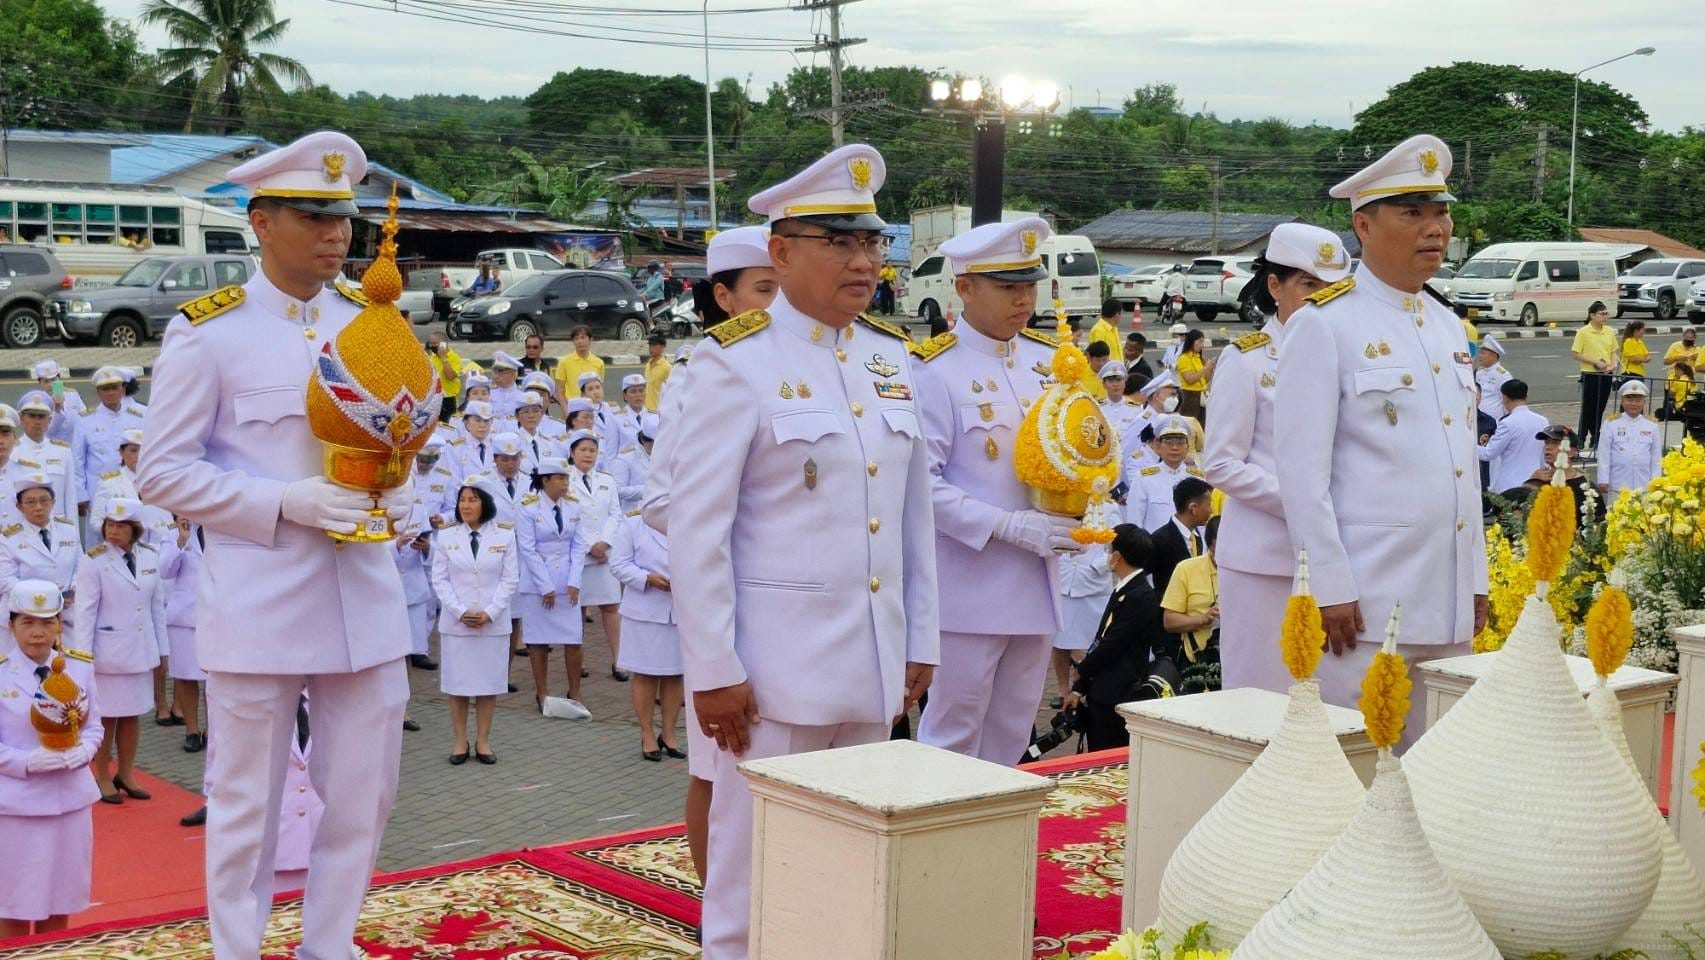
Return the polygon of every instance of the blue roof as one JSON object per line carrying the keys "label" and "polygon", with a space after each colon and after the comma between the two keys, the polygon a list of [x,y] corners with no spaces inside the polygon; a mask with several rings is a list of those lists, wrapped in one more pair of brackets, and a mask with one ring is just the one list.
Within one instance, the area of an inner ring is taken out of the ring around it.
{"label": "blue roof", "polygon": [[205,162],[250,148],[265,153],[277,146],[263,138],[251,136],[222,136],[191,134],[144,134],[137,137],[144,145],[117,148],[111,154],[111,176],[115,183],[150,183]]}
{"label": "blue roof", "polygon": [[51,142],[96,145],[127,146],[143,142],[144,138],[130,134],[81,131],[42,130],[23,128],[14,128],[6,132],[6,139],[13,142]]}
{"label": "blue roof", "polygon": [[[653,229],[672,229],[705,230],[711,227],[703,201],[689,201],[686,205],[685,223],[680,222],[679,212],[673,200],[653,199],[640,199],[631,204],[630,211],[636,220]],[[608,204],[603,200],[598,200],[577,213],[573,219],[579,222],[601,223],[608,214]],[[729,229],[743,225],[739,221],[726,219],[718,225],[718,229]]]}
{"label": "blue roof", "polygon": [[884,235],[890,237],[892,241],[886,262],[898,264],[911,264],[910,251],[912,235],[912,229],[910,224],[891,224],[882,231]]}

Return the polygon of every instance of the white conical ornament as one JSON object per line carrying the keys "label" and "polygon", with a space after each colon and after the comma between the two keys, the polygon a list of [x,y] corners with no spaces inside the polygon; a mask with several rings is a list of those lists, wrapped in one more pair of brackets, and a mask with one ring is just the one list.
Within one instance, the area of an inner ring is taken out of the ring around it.
{"label": "white conical ornament", "polygon": [[1562,657],[1559,627],[1548,603],[1530,596],[1494,666],[1406,753],[1405,762],[1423,827],[1441,864],[1501,952],[1514,958],[1554,950],[1574,958],[1608,952],[1651,902],[1661,867],[1661,846],[1649,828],[1650,799],[1627,774],[1624,763],[1597,728]]}
{"label": "white conical ornament", "polygon": [[[1259,918],[1298,883],[1354,817],[1366,793],[1336,739],[1315,679],[1299,679],[1292,687],[1283,719],[1268,745],[1249,768],[1187,834],[1165,870],[1159,893],[1159,925],[1169,939],[1178,940],[1194,925],[1208,920],[1216,947],[1235,947]],[[1306,560],[1298,565],[1299,596],[1307,596]],[[1312,672],[1312,663],[1293,668],[1293,674]]]}

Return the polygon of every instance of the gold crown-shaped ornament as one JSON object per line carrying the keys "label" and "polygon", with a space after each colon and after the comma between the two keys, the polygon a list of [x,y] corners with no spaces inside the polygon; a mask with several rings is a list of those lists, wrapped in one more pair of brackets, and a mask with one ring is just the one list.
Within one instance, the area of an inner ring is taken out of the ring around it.
{"label": "gold crown-shaped ornament", "polygon": [[1118,438],[1089,389],[1091,369],[1084,353],[1073,343],[1062,300],[1054,300],[1059,344],[1051,363],[1052,382],[1029,410],[1017,435],[1014,463],[1016,476],[1029,487],[1032,505],[1045,513],[1082,518],[1080,526],[1073,532],[1073,539],[1083,544],[1111,542],[1116,515],[1111,490],[1117,480],[1121,453]]}
{"label": "gold crown-shaped ornament", "polygon": [[50,664],[50,673],[42,682],[31,703],[30,720],[43,748],[64,751],[76,746],[89,715],[89,703],[87,694],[65,670],[64,656],[55,654]]}
{"label": "gold crown-shaped ornament", "polygon": [[366,524],[353,534],[327,533],[335,539],[348,542],[383,542],[396,536],[384,510],[377,505],[382,492],[406,484],[416,455],[435,429],[443,394],[439,379],[395,303],[402,290],[402,279],[396,264],[397,198],[393,187],[378,255],[362,276],[362,289],[368,305],[336,336],[322,346],[307,390],[307,412],[310,428],[325,447],[324,467],[327,478],[337,485],[371,492],[375,501]]}

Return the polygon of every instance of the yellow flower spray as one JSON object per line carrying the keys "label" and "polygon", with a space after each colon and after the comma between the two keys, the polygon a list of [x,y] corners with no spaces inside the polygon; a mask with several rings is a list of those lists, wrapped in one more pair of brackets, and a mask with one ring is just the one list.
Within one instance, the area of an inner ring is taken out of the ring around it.
{"label": "yellow flower spray", "polygon": [[1543,599],[1550,583],[1561,574],[1574,541],[1576,521],[1574,496],[1564,483],[1568,460],[1567,446],[1558,455],[1551,483],[1542,489],[1535,499],[1527,520],[1527,563],[1536,582],[1536,591]]}
{"label": "yellow flower spray", "polygon": [[1621,570],[1612,571],[1609,584],[1605,586],[1586,614],[1587,653],[1601,686],[1605,685],[1609,676],[1621,667],[1631,649],[1634,633],[1631,602],[1621,585],[1623,581]]}
{"label": "yellow flower spray", "polygon": [[1322,656],[1326,639],[1320,610],[1310,591],[1306,549],[1300,552],[1297,567],[1297,590],[1288,600],[1281,626],[1281,651],[1284,662],[1293,679],[1299,682],[1312,677]]}
{"label": "yellow flower spray", "polygon": [[1367,726],[1369,739],[1380,749],[1382,757],[1386,757],[1402,735],[1409,710],[1412,685],[1404,660],[1396,650],[1401,610],[1401,603],[1394,605],[1387,627],[1382,651],[1376,653],[1363,681],[1360,705]]}

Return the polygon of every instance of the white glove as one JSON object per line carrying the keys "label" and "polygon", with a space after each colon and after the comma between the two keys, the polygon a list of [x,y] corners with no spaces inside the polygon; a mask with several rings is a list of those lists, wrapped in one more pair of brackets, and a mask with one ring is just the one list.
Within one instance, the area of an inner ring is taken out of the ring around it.
{"label": "white glove", "polygon": [[76,745],[62,753],[65,759],[64,769],[73,770],[80,769],[90,764],[98,747],[80,741]]}
{"label": "white glove", "polygon": [[407,521],[415,502],[415,490],[412,477],[401,486],[383,492],[378,505],[386,510],[388,516],[392,523],[400,525]]}
{"label": "white glove", "polygon": [[1077,552],[1084,546],[1072,539],[1071,532],[1078,524],[1070,518],[1058,517],[1031,510],[1009,512],[1002,519],[993,534],[995,538],[1022,548],[1045,558],[1057,552]]}
{"label": "white glove", "polygon": [[365,523],[372,501],[371,496],[365,492],[347,489],[333,484],[325,478],[317,476],[292,482],[286,488],[280,512],[284,519],[301,525],[339,533],[353,533]]}
{"label": "white glove", "polygon": [[62,770],[67,769],[65,751],[52,750],[45,747],[38,747],[29,753],[26,759],[26,771],[31,774]]}

